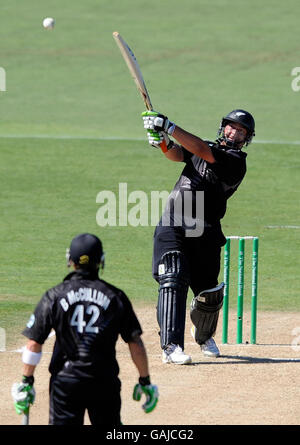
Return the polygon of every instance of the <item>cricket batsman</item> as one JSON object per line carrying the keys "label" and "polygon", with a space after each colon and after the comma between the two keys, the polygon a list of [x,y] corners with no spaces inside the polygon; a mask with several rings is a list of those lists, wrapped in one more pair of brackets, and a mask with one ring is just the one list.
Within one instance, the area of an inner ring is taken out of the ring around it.
{"label": "cricket batsman", "polygon": [[[241,148],[250,144],[255,133],[255,121],[250,113],[242,109],[234,109],[221,120],[216,141],[206,141],[188,132],[169,120],[166,116],[154,111],[146,111],[142,115],[150,146],[159,147],[164,139],[168,149],[164,155],[171,161],[185,163],[184,168],[170,195],[161,219],[155,228],[153,252],[153,277],[158,283],[157,318],[160,330],[160,339],[163,362],[182,365],[191,363],[191,356],[184,352],[184,339],[187,295],[189,287],[194,295],[192,300],[190,314],[193,325],[192,334],[205,356],[218,357],[220,352],[213,338],[217,327],[219,312],[223,303],[223,291],[224,283],[217,283],[220,267],[221,248],[227,243],[221,227],[221,220],[225,215],[228,199],[236,192],[246,173],[246,154]],[[203,212],[198,212],[199,205],[203,207]],[[195,222],[194,232],[190,222]]]}

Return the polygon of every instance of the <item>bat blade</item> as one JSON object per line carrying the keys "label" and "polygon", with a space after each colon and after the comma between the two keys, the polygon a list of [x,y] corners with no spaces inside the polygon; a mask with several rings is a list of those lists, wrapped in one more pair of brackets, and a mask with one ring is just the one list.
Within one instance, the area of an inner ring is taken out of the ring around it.
{"label": "bat blade", "polygon": [[[151,102],[150,97],[145,84],[139,65],[135,56],[133,52],[125,41],[117,31],[112,34],[117,44],[126,63],[136,85],[146,106],[147,110],[153,111],[153,107]],[[164,154],[167,150],[167,145],[164,139],[160,146]]]}
{"label": "bat blade", "polygon": [[133,52],[125,41],[118,32],[113,32],[113,36],[129,69],[129,70],[146,106],[148,110],[152,111],[153,109],[149,94],[146,87],[139,65],[135,56]]}

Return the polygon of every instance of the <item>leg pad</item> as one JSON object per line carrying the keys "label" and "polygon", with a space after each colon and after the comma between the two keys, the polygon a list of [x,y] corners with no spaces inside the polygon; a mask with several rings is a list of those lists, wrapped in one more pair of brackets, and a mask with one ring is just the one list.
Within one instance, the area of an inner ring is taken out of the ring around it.
{"label": "leg pad", "polygon": [[171,251],[164,254],[159,265],[159,290],[157,310],[157,318],[160,329],[160,333],[161,347],[163,348],[172,343],[177,344],[184,349],[184,337],[186,310],[186,301],[188,290],[188,280],[186,262],[183,254],[178,251]]}
{"label": "leg pad", "polygon": [[199,295],[194,297],[191,303],[190,316],[191,320],[195,327],[195,339],[198,344],[202,344],[214,335],[217,327],[219,312],[223,303],[223,299],[224,283],[222,283],[214,288],[202,291]]}

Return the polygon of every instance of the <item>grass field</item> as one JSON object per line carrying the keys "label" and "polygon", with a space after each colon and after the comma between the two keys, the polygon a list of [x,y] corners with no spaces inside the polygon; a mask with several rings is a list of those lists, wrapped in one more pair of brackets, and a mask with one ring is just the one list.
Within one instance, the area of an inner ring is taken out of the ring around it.
{"label": "grass field", "polygon": [[[164,2],[138,0],[93,2],[65,1],[39,2],[32,0],[22,3],[12,0],[2,8],[0,39],[0,64],[6,71],[7,92],[0,92],[1,217],[0,324],[12,335],[21,327],[45,289],[58,283],[67,272],[64,259],[65,250],[73,236],[84,231],[96,232],[103,240],[106,253],[106,266],[103,278],[123,288],[134,301],[156,301],[157,288],[151,277],[152,238],[154,227],[98,227],[96,220],[97,209],[96,196],[102,190],[118,191],[119,183],[127,183],[128,191],[143,190],[149,197],[152,190],[171,190],[183,166],[166,161],[159,152],[148,147],[140,118],[143,105],[112,37],[112,32],[118,30],[135,50],[155,107],[187,129],[205,138],[213,139],[222,116],[233,108],[242,107],[252,112],[257,120],[256,141],[248,149],[248,173],[238,192],[228,203],[228,211],[223,223],[224,234],[253,234],[260,237],[259,275],[259,309],[299,310],[297,278],[299,274],[300,178],[299,148],[294,142],[299,140],[298,112],[300,96],[291,89],[291,71],[299,62],[297,34],[299,5],[296,1],[247,1],[196,0]],[[42,30],[41,23],[45,16],[55,16],[57,24],[53,32]],[[292,225],[299,228],[280,228]]]}

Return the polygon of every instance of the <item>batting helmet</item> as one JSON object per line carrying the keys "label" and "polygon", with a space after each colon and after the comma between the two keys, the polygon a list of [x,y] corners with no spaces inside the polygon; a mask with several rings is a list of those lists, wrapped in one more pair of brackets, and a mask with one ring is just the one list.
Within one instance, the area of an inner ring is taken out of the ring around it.
{"label": "batting helmet", "polygon": [[102,244],[100,240],[97,236],[88,233],[84,233],[75,237],[71,242],[70,248],[68,249],[67,256],[68,261],[72,260],[73,264],[80,266],[80,268],[86,268],[97,269],[99,266],[104,267],[104,254]]}
{"label": "batting helmet", "polygon": [[218,132],[218,136],[221,136],[220,139],[225,141],[228,145],[234,146],[235,144],[231,142],[226,140],[224,134],[224,129],[226,125],[230,122],[234,122],[239,124],[243,126],[247,131],[247,135],[245,139],[244,144],[248,145],[251,143],[252,139],[255,135],[255,121],[252,115],[248,112],[241,109],[237,109],[232,111],[222,118],[219,128]]}

